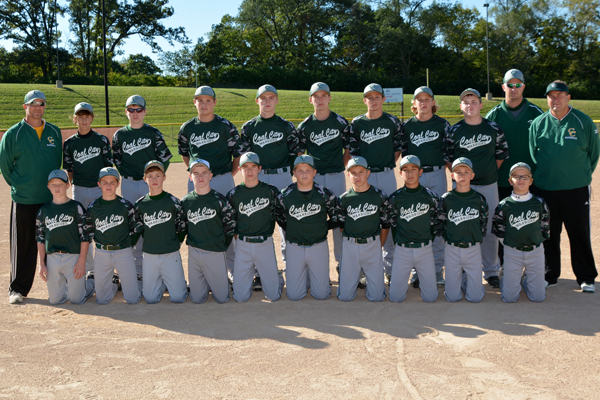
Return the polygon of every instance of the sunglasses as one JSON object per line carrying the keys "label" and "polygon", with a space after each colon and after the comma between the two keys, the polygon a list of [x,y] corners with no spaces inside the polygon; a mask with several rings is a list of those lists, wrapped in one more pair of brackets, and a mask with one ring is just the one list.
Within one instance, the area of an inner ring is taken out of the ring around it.
{"label": "sunglasses", "polygon": [[126,111],[130,113],[141,113],[146,110],[142,108],[126,108]]}
{"label": "sunglasses", "polygon": [[515,180],[530,181],[528,180],[532,177],[528,175],[512,175],[512,177],[511,178]]}
{"label": "sunglasses", "polygon": [[29,105],[40,106],[42,107],[46,105],[46,103],[42,101],[34,101],[28,104]]}
{"label": "sunglasses", "polygon": [[525,83],[506,83],[507,87],[512,88],[519,88],[525,85],[523,84]]}

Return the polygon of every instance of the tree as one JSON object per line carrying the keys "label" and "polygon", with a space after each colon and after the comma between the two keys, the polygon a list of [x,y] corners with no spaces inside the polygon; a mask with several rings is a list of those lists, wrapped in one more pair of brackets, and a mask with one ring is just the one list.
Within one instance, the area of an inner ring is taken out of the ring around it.
{"label": "tree", "polygon": [[132,54],[125,60],[124,65],[125,72],[130,76],[135,75],[156,75],[162,72],[162,71],[154,62],[151,58],[142,54]]}
{"label": "tree", "polygon": [[[198,64],[193,50],[190,47],[186,46],[178,51],[162,53],[159,57],[159,64],[163,69],[168,74],[176,77],[180,85],[193,86],[195,82],[195,76],[198,72]],[[207,77],[203,74],[202,78],[204,81]],[[199,38],[199,43],[203,42],[202,38]],[[202,68],[202,72],[204,72],[204,68]]]}

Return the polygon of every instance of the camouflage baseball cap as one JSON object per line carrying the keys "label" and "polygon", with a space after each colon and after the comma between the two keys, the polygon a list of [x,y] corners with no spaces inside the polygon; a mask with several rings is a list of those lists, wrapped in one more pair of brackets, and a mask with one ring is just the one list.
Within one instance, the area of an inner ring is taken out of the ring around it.
{"label": "camouflage baseball cap", "polygon": [[383,89],[380,84],[375,83],[371,83],[364,88],[363,97],[366,97],[367,94],[373,91],[380,93],[384,98],[385,96]]}
{"label": "camouflage baseball cap", "polygon": [[409,155],[402,158],[400,164],[400,170],[401,170],[403,166],[410,164],[416,165],[420,170],[421,168],[421,163],[419,158],[415,155]]}
{"label": "camouflage baseball cap", "polygon": [[473,166],[471,160],[465,157],[458,157],[452,164],[451,172],[455,172],[454,171],[457,167],[464,166],[468,167],[472,172],[473,170]]}
{"label": "camouflage baseball cap", "polygon": [[120,180],[120,176],[118,171],[116,168],[110,167],[105,167],[100,170],[99,175],[99,181],[103,178],[108,176],[112,176]]}
{"label": "camouflage baseball cap", "polygon": [[267,92],[271,92],[278,96],[278,93],[275,87],[269,84],[266,84],[262,86],[257,90],[256,99],[257,99],[263,94]]}
{"label": "camouflage baseball cap", "polygon": [[138,95],[132,95],[127,99],[126,103],[126,107],[127,107],[131,105],[137,105],[143,108],[144,109],[146,109],[146,104],[145,100],[142,96]]}
{"label": "camouflage baseball cap", "polygon": [[197,166],[205,166],[210,172],[211,170],[211,169],[209,161],[202,159],[194,159],[190,164],[188,168],[188,171],[191,172]]}
{"label": "camouflage baseball cap", "polygon": [[503,83],[507,83],[508,82],[512,79],[517,79],[524,83],[524,77],[523,73],[519,70],[515,69],[510,69],[512,70],[507,71],[503,79]]}
{"label": "camouflage baseball cap", "polygon": [[425,86],[420,86],[422,87],[417,88],[414,93],[413,98],[414,99],[416,98],[418,94],[423,93],[425,93],[432,97],[433,100],[434,96],[434,95],[432,91],[429,87]]}
{"label": "camouflage baseball cap", "polygon": [[149,168],[153,167],[157,167],[164,173],[165,171],[163,163],[157,160],[151,160],[145,164],[144,170],[144,174],[146,174],[146,172]]}
{"label": "camouflage baseball cap", "polygon": [[253,163],[259,166],[261,165],[259,155],[253,152],[248,152],[244,154],[240,157],[239,167],[240,165],[240,168],[243,164],[248,163],[248,162]]}
{"label": "camouflage baseball cap", "polygon": [[358,166],[362,167],[366,169],[370,169],[368,165],[367,160],[364,158],[359,156],[355,156],[350,159],[347,165],[347,170],[349,170],[353,167]]}
{"label": "camouflage baseball cap", "polygon": [[74,111],[74,115],[77,115],[78,112],[83,110],[87,110],[89,113],[93,114],[93,108],[90,104],[85,102],[81,102],[76,105]]}
{"label": "camouflage baseball cap", "polygon": [[314,168],[315,166],[313,157],[309,155],[301,155],[297,157],[296,158],[294,162],[294,170],[297,165],[304,163]]}
{"label": "camouflage baseball cap", "polygon": [[30,104],[37,99],[42,99],[40,100],[46,101],[46,97],[45,97],[44,93],[38,90],[32,90],[26,94],[24,100],[24,104]]}
{"label": "camouflage baseball cap", "polygon": [[51,171],[48,177],[48,182],[49,182],[53,179],[59,179],[66,183],[68,183],[69,180],[68,175],[66,171],[60,169],[56,169],[56,170]]}
{"label": "camouflage baseball cap", "polygon": [[509,172],[509,176],[512,176],[514,171],[515,171],[518,169],[527,169],[531,175],[531,168],[527,163],[521,162],[517,162],[519,163],[516,163],[511,167]]}
{"label": "camouflage baseball cap", "polygon": [[460,100],[462,101],[463,98],[468,95],[473,95],[480,99],[481,101],[481,97],[480,92],[475,89],[469,88],[467,89],[465,89],[460,95]]}
{"label": "camouflage baseball cap", "polygon": [[550,91],[560,91],[565,92],[569,95],[569,89],[567,85],[565,83],[561,82],[552,82],[552,83],[548,85],[546,89],[545,96],[547,96]]}
{"label": "camouflage baseball cap", "polygon": [[209,86],[201,86],[196,89],[194,96],[194,98],[198,97],[203,95],[210,96],[216,99],[216,95],[213,89]]}
{"label": "camouflage baseball cap", "polygon": [[319,91],[324,91],[330,94],[330,90],[329,86],[325,83],[321,82],[315,82],[311,87],[310,92],[310,96]]}

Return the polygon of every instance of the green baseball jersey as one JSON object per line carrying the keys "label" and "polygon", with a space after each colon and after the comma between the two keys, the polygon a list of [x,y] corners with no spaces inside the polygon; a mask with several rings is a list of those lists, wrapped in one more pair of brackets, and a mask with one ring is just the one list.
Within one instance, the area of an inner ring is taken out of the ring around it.
{"label": "green baseball jersey", "polygon": [[600,147],[598,131],[591,118],[582,112],[571,107],[565,117],[559,121],[549,111],[536,118],[531,124],[529,134],[531,156],[537,167],[533,176],[535,186],[545,190],[569,190],[586,186],[590,184],[600,156]]}
{"label": "green baseball jersey", "polygon": [[143,242],[143,252],[150,254],[168,254],[179,250],[180,246],[178,235],[186,231],[186,227],[183,210],[180,200],[167,192],[163,191],[160,195],[154,196],[147,194],[138,200],[135,205],[136,212],[139,217],[136,222],[135,233],[140,233],[144,239]]}
{"label": "green baseball jersey", "polygon": [[160,161],[168,167],[167,162],[173,157],[166,144],[162,135],[159,130],[147,124],[140,128],[135,129],[128,125],[115,132],[112,142],[113,155],[115,165],[122,176],[139,180],[143,179],[144,173],[144,167],[146,163],[152,160],[156,160]]}
{"label": "green baseball jersey", "polygon": [[45,245],[45,250],[48,255],[59,251],[74,254],[80,254],[81,248],[79,243],[89,241],[89,237],[85,231],[86,217],[86,211],[82,204],[72,199],[63,204],[55,204],[52,202],[45,203],[39,210],[36,217],[36,225],[37,233],[36,238],[37,242]]}
{"label": "green baseball jersey", "polygon": [[135,232],[138,217],[133,204],[119,196],[115,200],[107,201],[102,199],[101,197],[92,202],[88,208],[86,215],[86,226],[85,230],[89,237],[99,244],[106,245],[120,246],[126,248],[132,246],[131,237]]}
{"label": "green baseball jersey", "polygon": [[241,129],[241,137],[243,152],[253,151],[258,154],[263,169],[276,169],[290,166],[290,155],[294,154],[298,152],[298,138],[295,126],[290,122],[276,115],[270,118],[264,118],[259,115],[243,125]]}
{"label": "green baseball jersey", "polygon": [[217,115],[209,122],[201,122],[197,116],[188,121],[181,126],[178,137],[178,150],[179,154],[192,160],[197,159],[203,159],[209,161],[213,174],[218,175],[224,174],[232,171],[232,158],[236,158],[240,156],[243,149],[237,129],[230,121]]}
{"label": "green baseball jersey", "polygon": [[448,242],[453,243],[480,243],[485,235],[487,227],[489,210],[485,197],[471,188],[470,192],[462,193],[453,190],[442,195],[439,213],[439,217],[441,224],[444,239]]}
{"label": "green baseball jersey", "polygon": [[381,233],[381,228],[386,229],[390,228],[391,223],[390,214],[390,204],[386,195],[379,189],[371,185],[367,191],[363,192],[355,192],[352,188],[348,191],[340,196],[341,210],[339,217],[339,221],[340,225],[343,229],[343,236],[364,239],[376,236]]}
{"label": "green baseball jersey", "polygon": [[305,152],[313,157],[315,161],[315,167],[320,174],[343,172],[345,168],[343,157],[343,151],[349,147],[348,138],[350,131],[350,126],[347,120],[334,112],[330,112],[329,117],[322,121],[318,120],[313,113],[298,125],[299,149],[300,152]]}
{"label": "green baseball jersey", "polygon": [[62,136],[59,128],[45,121],[41,139],[39,138],[34,128],[23,120],[7,130],[0,142],[0,170],[3,177],[11,189],[11,198],[14,202],[22,204],[39,204],[46,203],[52,200],[52,194],[47,188],[47,179],[51,171],[61,168],[62,152]]}
{"label": "green baseball jersey", "polygon": [[487,114],[485,118],[498,124],[504,133],[508,147],[510,151],[510,159],[503,162],[500,168],[499,173],[498,186],[503,187],[511,187],[508,181],[510,169],[516,162],[524,162],[534,168],[534,164],[529,151],[529,129],[530,125],[534,119],[544,112],[537,106],[524,99],[522,103],[515,108],[510,108],[505,101],[495,107]]}
{"label": "green baseball jersey", "polygon": [[550,219],[548,208],[544,200],[540,197],[529,195],[529,199],[524,201],[518,201],[515,197],[511,196],[501,200],[495,211],[493,218],[492,231],[498,238],[503,238],[503,244],[513,247],[519,247],[537,245],[541,244],[550,237],[549,219]]}
{"label": "green baseball jersey", "polygon": [[424,243],[428,241],[432,241],[440,228],[440,221],[438,217],[439,207],[439,199],[434,192],[429,189],[419,185],[419,188],[411,189],[404,187],[397,190],[390,196],[390,210],[391,224],[394,228],[394,241],[396,244],[417,243]]}
{"label": "green baseball jersey", "polygon": [[293,183],[286,188],[282,190],[283,205],[284,205],[286,225],[286,240],[292,243],[307,246],[322,242],[327,239],[328,225],[328,215],[332,222],[337,223],[340,211],[340,206],[337,197],[328,189],[316,183],[313,184],[312,190],[305,192],[301,192],[297,187],[297,183]]}
{"label": "green baseball jersey", "polygon": [[434,114],[428,121],[419,121],[416,116],[409,119],[403,126],[401,137],[401,151],[403,156],[412,155],[419,157],[422,166],[445,166],[442,147],[443,140],[451,128],[451,126],[448,121]]}
{"label": "green baseball jersey", "polygon": [[109,138],[91,130],[88,134],[84,135],[77,133],[65,140],[63,147],[63,169],[73,173],[73,184],[78,186],[90,188],[97,187],[99,172],[103,167],[109,167],[113,165],[113,161]]}
{"label": "green baseball jersey", "polygon": [[361,156],[366,159],[372,172],[380,172],[387,168],[395,168],[395,152],[401,151],[401,142],[402,124],[398,118],[388,113],[384,112],[382,116],[373,120],[367,118],[366,114],[353,118],[351,125],[351,132],[349,138],[349,148],[351,156]]}
{"label": "green baseball jersey", "polygon": [[259,181],[258,185],[251,188],[246,187],[243,183],[237,186],[228,193],[227,198],[233,209],[234,215],[232,227],[234,228],[226,233],[230,235],[236,234],[244,236],[259,236],[268,237],[272,235],[275,227],[275,222],[285,223],[283,203],[281,194],[276,187]]}
{"label": "green baseball jersey", "polygon": [[181,200],[187,227],[187,244],[207,251],[222,252],[226,251],[229,243],[229,232],[233,232],[234,228],[234,214],[232,206],[223,195],[211,189],[209,193],[204,195],[200,195],[193,191],[189,193]]}
{"label": "green baseball jersey", "polygon": [[473,164],[473,169],[475,176],[471,183],[475,185],[488,185],[498,181],[498,173],[497,160],[506,160],[509,156],[508,148],[504,134],[499,125],[483,118],[481,123],[477,125],[469,125],[463,119],[452,127],[444,139],[444,160],[451,163],[456,159],[460,157],[467,157]]}

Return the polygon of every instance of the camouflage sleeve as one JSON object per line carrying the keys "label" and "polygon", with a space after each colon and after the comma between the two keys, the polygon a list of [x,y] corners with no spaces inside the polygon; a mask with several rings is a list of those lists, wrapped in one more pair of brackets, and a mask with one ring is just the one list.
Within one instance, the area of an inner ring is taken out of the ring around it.
{"label": "camouflage sleeve", "polygon": [[345,193],[339,197],[339,207],[340,205],[339,211],[340,209],[338,216],[338,226],[343,229],[345,223],[346,217],[346,211],[343,207],[343,197]]}
{"label": "camouflage sleeve", "polygon": [[400,137],[400,151],[402,154],[403,155],[407,154],[408,148],[408,139],[406,135],[405,129],[403,129],[401,134]]}
{"label": "camouflage sleeve", "polygon": [[343,117],[337,114],[336,115],[337,121],[343,126],[342,133],[343,148],[346,149],[350,148],[349,147],[349,136],[351,133],[351,126],[347,120]]}
{"label": "camouflage sleeve", "polygon": [[486,237],[489,212],[489,207],[487,201],[484,196],[480,194],[481,201],[480,212],[480,219],[482,235]]}
{"label": "camouflage sleeve", "polygon": [[550,214],[549,209],[546,202],[541,198],[540,198],[542,205],[542,215],[540,221],[540,225],[542,230],[542,234],[543,236],[546,240],[550,238]]}
{"label": "camouflage sleeve", "polygon": [[247,152],[251,151],[251,141],[250,132],[252,125],[253,124],[251,124],[253,120],[252,120],[243,124],[241,128],[240,135],[240,145],[242,150],[241,153],[243,154]]}
{"label": "camouflage sleeve", "polygon": [[337,223],[341,212],[341,206],[338,198],[332,191],[327,188],[320,185],[315,185],[316,189],[321,193],[325,200],[326,208],[328,214],[331,221]]}
{"label": "camouflage sleeve", "polygon": [[235,214],[232,206],[230,202],[223,196],[219,194],[219,199],[221,206],[221,213],[222,221],[224,232],[226,236],[233,236],[235,229]]}
{"label": "camouflage sleeve", "polygon": [[171,196],[175,209],[175,225],[177,234],[179,234],[187,231],[187,221],[181,201],[174,196]]}
{"label": "camouflage sleeve", "polygon": [[94,202],[92,202],[92,203],[88,208],[86,211],[84,231],[86,235],[87,235],[90,242],[94,239],[94,234],[95,228],[93,220],[93,210],[92,212]]}
{"label": "camouflage sleeve", "polygon": [[77,206],[78,217],[77,222],[78,230],[81,242],[89,242],[90,240],[88,233],[87,235],[86,226],[86,213],[85,209],[82,204],[78,203]]}
{"label": "camouflage sleeve", "polygon": [[348,136],[348,145],[349,151],[351,156],[360,156],[360,150],[359,139],[356,124],[359,118],[358,116],[352,120],[350,132]]}
{"label": "camouflage sleeve", "polygon": [[276,187],[269,185],[272,192],[273,198],[273,202],[271,205],[271,213],[272,217],[280,226],[285,227],[286,223],[286,213],[282,194]]}
{"label": "camouflage sleeve", "polygon": [[442,150],[445,163],[446,162],[453,162],[454,158],[454,134],[459,124],[453,126],[445,133],[442,144]]}
{"label": "camouflage sleeve", "polygon": [[496,208],[495,211],[492,222],[492,232],[499,238],[504,239],[506,231],[506,226],[504,214],[503,209],[504,201],[501,201]]}
{"label": "camouflage sleeve", "polygon": [[296,128],[292,122],[286,121],[288,125],[287,134],[287,142],[290,154],[295,154],[300,152],[298,132],[297,132]]}
{"label": "camouflage sleeve", "polygon": [[505,135],[502,129],[499,125],[494,122],[490,122],[491,126],[497,131],[496,138],[496,149],[495,158],[498,160],[504,160],[509,158],[509,151],[508,146]]}
{"label": "camouflage sleeve", "polygon": [[119,173],[121,173],[122,159],[122,150],[119,141],[119,131],[117,131],[113,136],[112,143],[112,147],[113,159],[115,167],[118,169]]}
{"label": "camouflage sleeve", "polygon": [[226,121],[227,128],[229,132],[228,139],[228,146],[233,157],[234,158],[240,157],[245,151],[242,145],[241,139],[237,129],[234,124],[227,120],[223,120]]}
{"label": "camouflage sleeve", "polygon": [[68,139],[64,142],[63,149],[63,169],[67,171],[72,172],[73,170],[73,157],[72,152],[70,146],[70,142]]}
{"label": "camouflage sleeve", "polygon": [[431,233],[435,236],[440,236],[443,230],[439,216],[440,210],[440,199],[432,190],[426,189],[431,197],[431,207],[430,215]]}
{"label": "camouflage sleeve", "polygon": [[307,140],[306,136],[305,125],[309,119],[311,117],[309,116],[300,123],[297,128],[298,146],[298,151],[301,153],[305,153],[307,148]]}
{"label": "camouflage sleeve", "polygon": [[135,206],[125,199],[121,199],[121,200],[128,210],[128,217],[129,229],[130,235],[138,234],[144,231],[144,225],[139,213],[138,212],[139,200]]}
{"label": "camouflage sleeve", "polygon": [[382,229],[389,229],[391,226],[391,204],[388,198],[382,190],[376,189],[381,196],[382,202],[380,213],[380,221]]}
{"label": "camouflage sleeve", "polygon": [[393,192],[389,197],[389,202],[390,204],[389,209],[389,213],[390,223],[391,227],[397,227],[397,222],[398,212],[395,206],[396,199],[397,195],[397,192]]}
{"label": "camouflage sleeve", "polygon": [[233,198],[236,188],[234,188],[226,195],[227,202],[231,208],[231,217],[227,224],[228,225],[224,225],[224,231],[227,235],[232,236],[236,234],[237,226],[237,221],[238,217],[236,208],[234,207]]}
{"label": "camouflage sleeve", "polygon": [[447,214],[445,208],[445,198],[449,192],[441,196],[438,208],[437,218],[438,216],[438,224],[437,231],[438,235],[442,235],[445,233],[447,222]]}
{"label": "camouflage sleeve", "polygon": [[178,154],[185,157],[190,157],[189,148],[189,140],[187,136],[185,134],[185,128],[187,124],[187,122],[181,125],[178,135]]}
{"label": "camouflage sleeve", "polygon": [[112,167],[114,163],[113,156],[109,139],[105,136],[100,134],[97,134],[100,136],[102,143],[102,152],[103,162],[105,167]]}
{"label": "camouflage sleeve", "polygon": [[403,133],[403,125],[400,119],[394,116],[391,116],[394,123],[395,128],[394,131],[394,139],[393,144],[394,148],[394,152],[397,152],[402,151],[401,144],[402,137]]}
{"label": "camouflage sleeve", "polygon": [[45,229],[43,213],[43,209],[41,208],[37,211],[36,218],[36,239],[37,243],[45,243]]}
{"label": "camouflage sleeve", "polygon": [[154,128],[155,134],[156,135],[155,140],[155,148],[154,150],[158,160],[164,163],[168,161],[173,157],[166,143],[162,134],[158,129]]}

